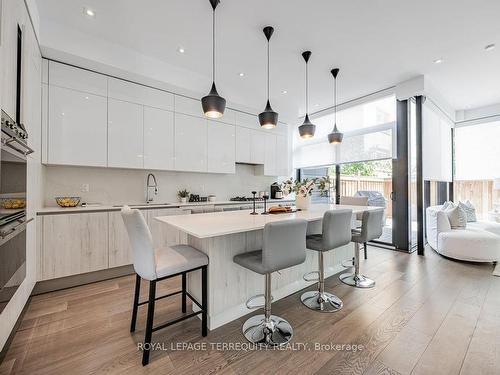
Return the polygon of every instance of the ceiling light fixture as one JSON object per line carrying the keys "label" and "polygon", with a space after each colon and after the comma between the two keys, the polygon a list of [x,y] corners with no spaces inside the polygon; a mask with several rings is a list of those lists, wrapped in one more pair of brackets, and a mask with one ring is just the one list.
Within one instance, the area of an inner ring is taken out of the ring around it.
{"label": "ceiling light fixture", "polygon": [[185,52],[185,49],[182,47],[178,47],[177,51],[182,54],[186,53]]}
{"label": "ceiling light fixture", "polygon": [[286,94],[289,92],[287,90],[283,90],[282,93],[282,94]]}
{"label": "ceiling light fixture", "polygon": [[439,58],[433,61],[435,64],[440,64],[444,61],[443,60],[442,58]]}
{"label": "ceiling light fixture", "polygon": [[223,116],[226,105],[226,100],[218,94],[215,83],[215,26],[215,13],[217,5],[220,3],[220,0],[209,0],[213,10],[212,29],[213,34],[212,37],[212,86],[210,91],[207,96],[204,96],[201,101],[203,110],[205,115],[210,118],[219,118]]}
{"label": "ceiling light fixture", "polygon": [[244,77],[246,75],[242,72],[240,72],[239,75],[240,77]]}
{"label": "ceiling light fixture", "polygon": [[95,11],[91,10],[93,9],[88,8],[84,8],[83,10],[84,14],[90,17],[95,17]]}
{"label": "ceiling light fixture", "polygon": [[332,131],[328,136],[328,140],[330,144],[339,144],[342,142],[343,138],[343,133],[340,132],[337,127],[337,121],[336,123],[337,117],[337,76],[339,72],[339,68],[331,69],[331,73],[334,79],[334,90],[333,94],[334,102],[334,127]]}
{"label": "ceiling light fixture", "polygon": [[489,44],[487,45],[486,45],[484,49],[487,51],[491,51],[495,49],[496,45],[495,47],[495,44]]}
{"label": "ceiling light fixture", "polygon": [[305,82],[306,82],[305,92],[305,96],[306,112],[304,121],[302,125],[298,127],[300,137],[306,139],[314,137],[316,127],[310,120],[308,114],[308,103],[309,99],[308,94],[308,62],[311,55],[311,51],[306,51],[301,54],[305,62],[306,68]]}
{"label": "ceiling light fixture", "polygon": [[265,36],[267,40],[267,101],[266,106],[264,111],[259,114],[259,121],[262,128],[267,129],[271,129],[277,126],[278,120],[278,113],[273,111],[272,107],[271,107],[269,98],[270,96],[270,39],[274,32],[274,28],[270,26],[266,26],[263,30]]}

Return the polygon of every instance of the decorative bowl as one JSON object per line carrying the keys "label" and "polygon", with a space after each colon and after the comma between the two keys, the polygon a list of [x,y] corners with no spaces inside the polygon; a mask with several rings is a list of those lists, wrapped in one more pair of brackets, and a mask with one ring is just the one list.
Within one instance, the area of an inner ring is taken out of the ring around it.
{"label": "decorative bowl", "polygon": [[56,197],[55,199],[57,203],[59,206],[64,208],[71,207],[76,207],[79,203],[81,198],[79,197]]}
{"label": "decorative bowl", "polygon": [[3,198],[5,199],[0,199],[0,207],[4,209],[20,209],[25,208],[26,204],[26,199],[24,198]]}

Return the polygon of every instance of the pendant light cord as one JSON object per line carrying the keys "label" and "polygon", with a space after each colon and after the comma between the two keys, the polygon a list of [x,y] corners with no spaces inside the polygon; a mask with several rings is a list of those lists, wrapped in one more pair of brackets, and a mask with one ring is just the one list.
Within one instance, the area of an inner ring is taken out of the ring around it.
{"label": "pendant light cord", "polygon": [[215,8],[213,11],[213,23],[212,27],[213,35],[213,39],[212,58],[213,62],[212,71],[213,82],[215,83]]}
{"label": "pendant light cord", "polygon": [[308,83],[308,62],[306,61],[306,93],[306,115],[308,115]]}
{"label": "pendant light cord", "polygon": [[269,102],[270,94],[270,42],[268,38],[267,53],[267,99]]}
{"label": "pendant light cord", "polygon": [[338,126],[337,125],[336,123],[337,117],[337,80],[335,76],[334,78],[334,127]]}

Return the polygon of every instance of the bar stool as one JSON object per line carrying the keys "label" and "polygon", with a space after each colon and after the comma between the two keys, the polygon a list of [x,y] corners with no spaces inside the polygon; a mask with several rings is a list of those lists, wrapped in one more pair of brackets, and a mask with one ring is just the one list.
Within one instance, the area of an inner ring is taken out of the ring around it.
{"label": "bar stool", "polygon": [[[352,210],[348,209],[325,211],[322,222],[322,234],[307,235],[306,240],[306,248],[318,252],[318,271],[314,271],[304,275],[304,280],[309,281],[318,281],[318,290],[305,292],[301,296],[301,300],[304,305],[313,310],[325,312],[334,312],[340,310],[343,306],[342,301],[335,295],[324,291],[324,267],[323,256],[324,252],[329,251],[348,244],[351,242],[351,232]],[[317,272],[318,279],[310,279],[306,276]]]}
{"label": "bar stool", "polygon": [[[208,256],[188,245],[177,245],[155,249],[153,246],[151,233],[142,214],[136,209],[130,209],[127,205],[120,210],[131,243],[134,269],[136,273],[136,280],[131,322],[130,333],[135,331],[138,307],[148,303],[147,319],[142,362],[143,366],[147,365],[149,361],[152,333],[166,327],[202,313],[202,336],[207,336],[207,274]],[[201,310],[153,327],[155,301],[164,298],[179,294],[182,294],[182,312],[186,313],[186,297],[190,298]],[[201,305],[186,289],[186,273],[202,269],[202,300]],[[156,282],[180,275],[182,275],[182,290],[162,296],[156,298]],[[149,281],[149,301],[139,302],[141,278]]]}
{"label": "bar stool", "polygon": [[352,230],[352,242],[354,242],[354,273],[345,273],[340,275],[339,278],[343,283],[360,288],[372,288],[376,282],[360,274],[359,265],[359,252],[361,243],[365,243],[380,237],[382,234],[382,220],[384,213],[384,209],[377,209],[363,212],[362,219],[361,230]]}
{"label": "bar stool", "polygon": [[[340,199],[340,205],[362,206],[368,206],[368,197],[364,196],[341,196]],[[361,226],[362,214],[357,213],[355,219],[356,227]],[[367,244],[365,243],[363,244],[364,252],[364,258],[367,259]]]}
{"label": "bar stool", "polygon": [[[293,335],[293,330],[290,324],[284,319],[271,314],[271,273],[303,263],[306,258],[306,235],[307,223],[303,218],[269,223],[265,225],[263,232],[263,249],[235,255],[233,261],[243,267],[265,276],[264,314],[252,316],[243,324],[243,334],[249,342],[265,346],[279,346],[288,343]],[[263,306],[250,306],[252,300],[263,295],[250,297],[246,304],[249,309]]]}

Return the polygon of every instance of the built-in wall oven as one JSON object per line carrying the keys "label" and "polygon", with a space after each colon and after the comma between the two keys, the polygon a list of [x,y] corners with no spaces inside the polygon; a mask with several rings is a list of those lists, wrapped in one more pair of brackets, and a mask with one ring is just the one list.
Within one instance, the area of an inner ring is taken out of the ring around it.
{"label": "built-in wall oven", "polygon": [[34,151],[27,144],[28,135],[24,126],[15,121],[2,110],[1,115],[0,164],[0,314],[26,276],[26,227],[29,220],[26,214],[27,164],[27,156]]}

